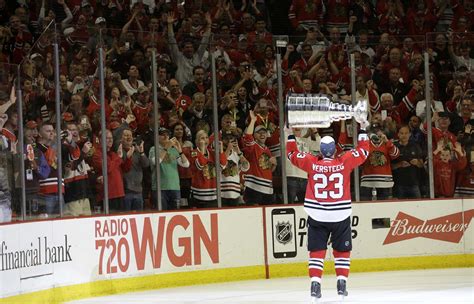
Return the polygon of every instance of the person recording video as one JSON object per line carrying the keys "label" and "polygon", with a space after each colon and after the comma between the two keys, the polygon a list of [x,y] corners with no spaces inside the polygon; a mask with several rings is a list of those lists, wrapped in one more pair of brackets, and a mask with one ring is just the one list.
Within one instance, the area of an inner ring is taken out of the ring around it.
{"label": "person recording video", "polygon": [[369,155],[366,162],[364,163],[361,180],[361,200],[367,200],[388,199],[391,195],[391,189],[394,185],[391,165],[391,161],[399,157],[399,150],[387,136],[384,131],[381,124],[377,122],[373,122],[370,126],[369,131],[369,137],[370,141],[369,146]]}

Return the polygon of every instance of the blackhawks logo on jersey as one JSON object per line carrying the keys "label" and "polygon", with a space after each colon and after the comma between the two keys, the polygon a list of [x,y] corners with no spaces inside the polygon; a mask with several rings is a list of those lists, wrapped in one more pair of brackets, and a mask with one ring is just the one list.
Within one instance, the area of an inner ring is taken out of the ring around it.
{"label": "blackhawks logo on jersey", "polygon": [[228,160],[228,162],[224,170],[222,170],[222,172],[223,176],[227,177],[232,176],[236,176],[238,173],[238,165],[232,160]]}
{"label": "blackhawks logo on jersey", "polygon": [[316,5],[313,1],[310,1],[306,2],[305,6],[305,10],[307,13],[311,13],[315,11],[316,9]]}
{"label": "blackhawks logo on jersey", "polygon": [[387,163],[387,159],[385,155],[385,154],[380,151],[373,151],[370,155],[370,164],[373,166],[383,166]]}
{"label": "blackhawks logo on jersey", "polygon": [[263,154],[259,157],[258,162],[258,164],[260,168],[264,170],[271,169],[270,156],[267,154]]}
{"label": "blackhawks logo on jersey", "polygon": [[207,179],[212,179],[216,178],[216,169],[214,164],[208,164],[204,166],[202,170],[204,178]]}

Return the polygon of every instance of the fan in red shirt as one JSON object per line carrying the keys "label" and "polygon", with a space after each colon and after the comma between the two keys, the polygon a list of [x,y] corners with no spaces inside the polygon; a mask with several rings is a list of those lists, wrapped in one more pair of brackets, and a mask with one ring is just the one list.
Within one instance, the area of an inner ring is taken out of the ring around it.
{"label": "fan in red shirt", "polygon": [[136,118],[137,126],[137,132],[140,134],[144,133],[149,127],[148,122],[149,124],[148,117],[149,113],[152,112],[152,103],[149,102],[149,97],[150,93],[148,87],[144,86],[140,86],[136,95],[135,105],[132,110],[133,113]]}
{"label": "fan in red shirt", "polygon": [[[435,127],[432,127],[432,136],[433,142],[432,140],[433,150],[437,146],[439,141],[443,141],[449,143],[450,147],[454,146],[457,140],[455,135],[448,130],[451,122],[450,114],[446,112],[435,112],[432,119],[434,124],[439,126]],[[424,134],[427,134],[427,129],[428,127],[426,122],[420,126],[420,128]]]}
{"label": "fan in red shirt", "polygon": [[263,59],[264,55],[265,46],[273,44],[273,37],[271,33],[266,30],[266,23],[264,18],[259,18],[256,22],[255,26],[256,30],[248,34],[248,42],[249,46],[253,53],[253,59]]}
{"label": "fan in red shirt", "polygon": [[175,103],[175,108],[180,118],[182,117],[182,115],[188,108],[192,103],[192,101],[190,97],[182,93],[179,82],[175,79],[173,78],[169,80],[168,87],[170,92],[168,98],[171,98]]}
{"label": "fan in red shirt", "polygon": [[457,157],[452,158],[450,146],[448,141],[438,141],[436,150],[433,152],[434,156],[434,161],[433,165],[434,171],[435,197],[453,197],[455,189],[455,178],[457,172],[464,169],[467,163],[466,155],[462,148],[461,144],[458,142],[455,143],[453,149]]}
{"label": "fan in red shirt", "polygon": [[[125,157],[122,149],[122,145],[120,145],[117,152],[112,150],[113,140],[112,132],[109,130],[106,131],[107,162],[109,199],[109,203],[111,211],[117,211],[123,209],[123,201],[125,194],[123,180],[123,173],[128,172],[130,169],[132,164],[131,159],[134,149],[132,148],[127,152]],[[101,145],[95,145],[95,152],[93,155],[92,162],[93,166],[100,177],[97,184],[97,201],[103,201],[103,186],[102,167],[102,150]]]}

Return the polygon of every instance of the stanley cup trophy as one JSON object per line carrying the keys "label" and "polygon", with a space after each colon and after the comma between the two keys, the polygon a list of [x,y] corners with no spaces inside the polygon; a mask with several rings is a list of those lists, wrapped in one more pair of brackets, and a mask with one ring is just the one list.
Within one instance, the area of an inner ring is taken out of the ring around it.
{"label": "stanley cup trophy", "polygon": [[367,124],[368,109],[366,100],[361,100],[354,106],[332,102],[328,96],[319,94],[318,95],[308,94],[288,94],[286,98],[287,124],[288,127],[310,128],[326,128],[330,126],[333,121],[345,120],[350,119],[353,117],[358,123]]}

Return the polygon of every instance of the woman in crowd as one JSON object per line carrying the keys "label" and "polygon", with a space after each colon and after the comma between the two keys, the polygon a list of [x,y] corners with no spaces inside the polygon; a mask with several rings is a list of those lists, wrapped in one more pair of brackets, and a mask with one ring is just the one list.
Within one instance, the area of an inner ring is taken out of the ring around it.
{"label": "woman in crowd", "polygon": [[[181,198],[180,180],[178,170],[178,166],[188,168],[190,164],[182,149],[182,146],[176,138],[170,138],[170,131],[163,127],[159,129],[159,153],[160,175],[161,201],[162,210],[175,210],[178,208]],[[156,175],[155,170],[152,170],[152,203],[156,206],[157,202]],[[149,154],[149,158],[153,168],[156,164],[155,147],[151,147]]]}
{"label": "woman in crowd", "polygon": [[[216,207],[217,194],[216,191],[216,170],[217,162],[215,158],[215,152],[209,145],[209,138],[208,134],[204,129],[197,132],[195,141],[196,147],[191,153],[192,177],[191,189],[192,197],[192,206],[201,208],[212,207]],[[218,161],[222,170],[227,166],[228,160],[223,148],[222,142],[220,142],[219,149],[220,156]]]}
{"label": "woman in crowd", "polygon": [[[180,179],[181,195],[181,201],[180,206],[188,206],[188,201],[190,196],[192,172],[190,167],[185,167],[179,166],[178,171]],[[193,148],[192,142],[188,140],[185,130],[186,126],[181,122],[177,122],[172,128],[172,135],[178,142],[182,149],[182,151],[188,160],[191,159],[191,151]]]}

